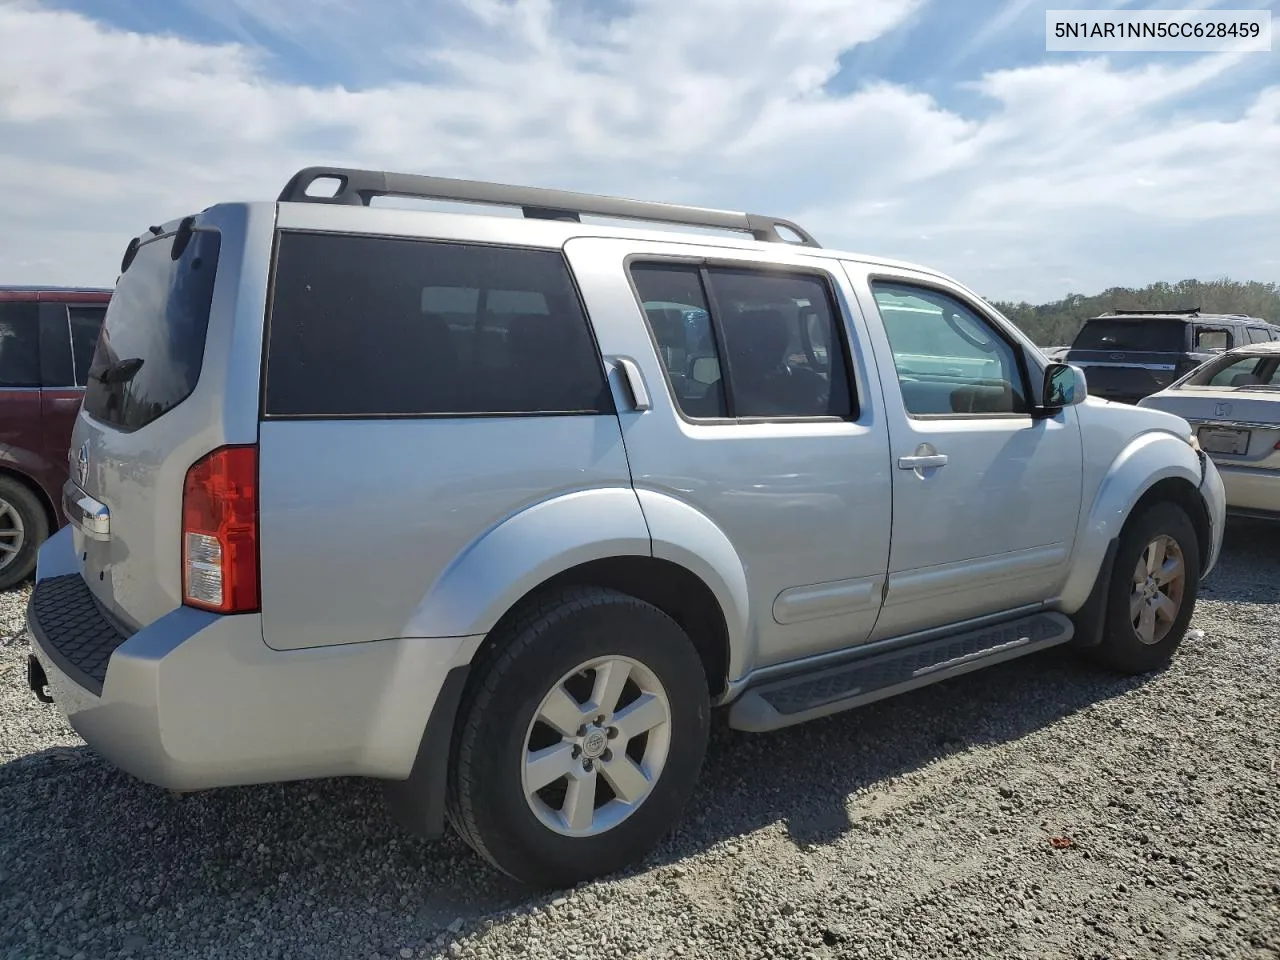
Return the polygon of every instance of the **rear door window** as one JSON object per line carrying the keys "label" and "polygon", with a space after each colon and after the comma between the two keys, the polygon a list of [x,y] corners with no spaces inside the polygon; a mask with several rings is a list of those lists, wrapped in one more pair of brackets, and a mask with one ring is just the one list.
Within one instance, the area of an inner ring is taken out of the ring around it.
{"label": "rear door window", "polygon": [[174,234],[165,235],[143,244],[115,287],[86,375],[87,381],[83,410],[98,421],[131,431],[149,424],[185,400],[195,390],[203,362],[208,322],[220,248],[220,233],[197,228],[175,261],[172,255]]}
{"label": "rear door window", "polygon": [[0,304],[0,387],[38,387],[41,383],[41,371],[39,341],[39,305],[34,302],[9,302]]}
{"label": "rear door window", "polygon": [[562,254],[557,251],[406,239],[297,232],[280,234],[269,323],[264,413],[273,417],[377,417],[598,414],[614,412],[603,364]]}
{"label": "rear door window", "polygon": [[848,365],[838,329],[839,315],[825,280],[815,275],[770,269],[692,266],[684,263],[634,263],[630,272],[677,404],[686,417],[701,419],[742,419],[846,418],[858,415]]}

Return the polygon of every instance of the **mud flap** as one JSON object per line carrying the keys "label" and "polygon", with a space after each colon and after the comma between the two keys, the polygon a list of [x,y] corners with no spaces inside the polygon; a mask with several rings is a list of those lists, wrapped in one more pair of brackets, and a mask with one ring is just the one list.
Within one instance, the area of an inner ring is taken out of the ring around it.
{"label": "mud flap", "polygon": [[27,678],[28,684],[38,700],[44,703],[53,703],[55,699],[46,692],[48,682],[44,669],[34,654],[29,654],[27,664]]}
{"label": "mud flap", "polygon": [[438,837],[444,832],[446,794],[454,726],[470,670],[470,666],[457,666],[447,674],[437,697],[421,741],[411,773],[406,780],[385,781],[383,785],[384,799],[390,814],[399,825],[412,834],[426,838]]}
{"label": "mud flap", "polygon": [[1119,546],[1119,538],[1115,537],[1109,542],[1094,585],[1084,604],[1071,617],[1076,631],[1069,645],[1080,648],[1095,647],[1101,642],[1103,635],[1109,587]]}

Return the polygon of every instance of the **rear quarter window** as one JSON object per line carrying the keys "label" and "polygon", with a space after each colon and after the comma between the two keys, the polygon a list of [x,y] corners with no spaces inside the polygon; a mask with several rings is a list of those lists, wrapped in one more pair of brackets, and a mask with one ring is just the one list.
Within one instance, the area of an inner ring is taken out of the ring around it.
{"label": "rear quarter window", "polygon": [[408,239],[282,231],[279,240],[268,334],[264,414],[277,417],[377,417],[598,414],[614,411],[600,356],[563,256],[555,251]]}
{"label": "rear quarter window", "polygon": [[117,284],[106,313],[88,370],[83,409],[97,421],[133,431],[149,424],[185,400],[195,389],[201,370],[221,240],[219,232],[197,228],[176,261],[172,256],[174,234],[165,235],[143,244]]}

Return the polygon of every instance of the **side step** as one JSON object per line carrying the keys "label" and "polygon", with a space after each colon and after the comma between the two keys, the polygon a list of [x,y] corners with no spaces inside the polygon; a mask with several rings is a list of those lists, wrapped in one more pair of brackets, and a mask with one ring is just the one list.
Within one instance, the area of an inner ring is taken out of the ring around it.
{"label": "side step", "polygon": [[846,710],[1070,641],[1074,631],[1072,621],[1060,613],[1044,612],[1021,619],[930,640],[834,665],[828,665],[749,688],[731,706],[728,721],[734,729],[756,732],[775,730]]}

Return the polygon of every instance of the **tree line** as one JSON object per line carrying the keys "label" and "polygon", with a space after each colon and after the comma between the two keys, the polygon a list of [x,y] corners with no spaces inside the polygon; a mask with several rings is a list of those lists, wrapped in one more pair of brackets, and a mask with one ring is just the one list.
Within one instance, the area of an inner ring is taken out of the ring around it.
{"label": "tree line", "polygon": [[1069,345],[1085,321],[1106,312],[1130,309],[1163,309],[1176,310],[1197,308],[1206,313],[1244,314],[1280,324],[1280,284],[1255,281],[1242,282],[1225,278],[1211,281],[1188,279],[1176,283],[1158,282],[1139,289],[1114,287],[1092,296],[1072,294],[1052,303],[1034,305],[1024,301],[1019,303],[992,301],[993,305],[1022,329],[1040,346]]}

